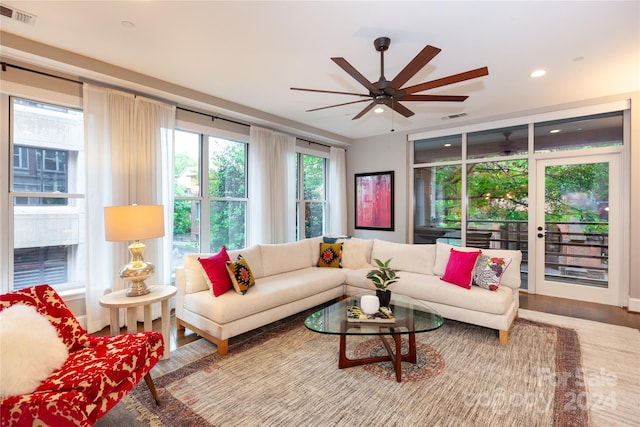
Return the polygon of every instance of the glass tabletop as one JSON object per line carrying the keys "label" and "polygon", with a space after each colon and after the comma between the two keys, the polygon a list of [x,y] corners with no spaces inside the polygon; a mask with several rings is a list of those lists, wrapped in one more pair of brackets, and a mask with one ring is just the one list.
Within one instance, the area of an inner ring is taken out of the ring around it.
{"label": "glass tabletop", "polygon": [[395,321],[386,323],[382,323],[374,321],[354,322],[347,319],[348,306],[360,306],[360,297],[367,294],[347,297],[343,300],[329,306],[310,315],[305,321],[305,326],[309,329],[319,333],[341,335],[382,335],[405,334],[431,331],[443,325],[443,317],[433,309],[422,303],[408,296],[392,293],[390,308]]}

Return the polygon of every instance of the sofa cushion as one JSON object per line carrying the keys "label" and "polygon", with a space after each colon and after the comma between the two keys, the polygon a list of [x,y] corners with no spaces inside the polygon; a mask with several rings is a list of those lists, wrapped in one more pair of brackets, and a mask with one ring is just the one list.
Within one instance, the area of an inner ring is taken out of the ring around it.
{"label": "sofa cushion", "polygon": [[206,258],[216,254],[208,253],[192,253],[188,254],[185,254],[183,258],[183,263],[185,278],[185,293],[191,293],[198,292],[209,289],[205,277],[205,273],[201,264],[198,258]]}
{"label": "sofa cushion", "polygon": [[343,241],[342,254],[342,264],[344,268],[355,269],[370,267],[371,257],[371,252],[373,244],[373,240],[351,238]]}
{"label": "sofa cushion", "polygon": [[0,350],[1,354],[0,363],[0,399],[9,396],[30,393],[55,370],[60,368],[68,356],[68,350],[53,325],[32,306],[21,304],[15,304],[0,312]]}
{"label": "sofa cushion", "polygon": [[342,268],[342,251],[343,243],[320,243],[320,253],[319,257],[317,261],[317,267]]}
{"label": "sofa cushion", "polygon": [[505,271],[511,263],[511,258],[493,257],[483,254],[481,254],[477,259],[473,275],[472,284],[492,291],[496,291],[500,283],[501,278]]}
{"label": "sofa cushion", "polygon": [[234,250],[228,251],[229,256],[231,260],[236,259],[238,255],[242,255],[249,265],[250,265],[254,278],[257,279],[265,275],[263,268],[262,253],[261,249],[259,245],[255,245],[248,248],[244,248],[239,250]]}
{"label": "sofa cushion", "polygon": [[323,236],[318,236],[318,237],[306,239],[309,243],[311,250],[311,255],[310,264],[311,266],[315,266],[319,257],[319,251],[320,247],[319,242],[320,244],[323,240]]}
{"label": "sofa cushion", "polygon": [[235,260],[227,261],[226,265],[231,281],[236,292],[245,295],[249,288],[255,285],[255,280],[253,274],[249,265],[242,255],[240,254]]}
{"label": "sofa cushion", "polygon": [[[482,249],[482,253],[489,256],[494,257],[511,258],[512,268],[506,269],[501,279],[500,285],[508,287],[512,289],[519,289],[521,282],[521,277],[520,266],[522,259],[522,252],[518,250],[490,249]],[[447,264],[451,248],[462,251],[477,251],[478,248],[458,247],[443,243],[438,242],[436,245],[436,254],[434,268],[434,274],[440,277],[443,273]]]}
{"label": "sofa cushion", "polygon": [[233,286],[227,269],[226,264],[230,259],[224,245],[218,253],[206,258],[200,257],[198,259],[204,272],[205,279],[209,288],[216,297],[230,290]]}
{"label": "sofa cushion", "polygon": [[457,285],[467,289],[471,287],[474,269],[477,259],[482,252],[480,251],[459,251],[452,248],[448,262],[444,274],[441,278],[443,281]]}
{"label": "sofa cushion", "polygon": [[311,261],[311,249],[309,240],[304,239],[299,241],[281,244],[260,244],[259,247],[261,252],[263,269],[263,276],[270,276],[286,272],[310,267],[313,265]]}
{"label": "sofa cushion", "polygon": [[437,276],[430,276],[407,272],[401,272],[402,280],[393,285],[393,292],[397,292],[425,302],[428,306],[430,302],[487,313],[501,315],[507,312],[513,301],[513,290],[500,286],[497,291],[493,292],[473,285],[469,290],[443,281]]}
{"label": "sofa cushion", "polygon": [[340,242],[341,241],[348,240],[352,238],[351,236],[336,236],[324,235],[326,236],[322,236],[323,243],[327,243],[331,244]]}
{"label": "sofa cushion", "polygon": [[391,242],[375,239],[372,246],[371,260],[375,259],[379,259],[384,262],[389,259],[392,259],[390,266],[395,269],[412,272],[433,275],[433,268],[436,251],[435,245],[427,244],[408,244]]}
{"label": "sofa cushion", "polygon": [[246,295],[239,295],[234,292],[229,292],[215,299],[209,292],[201,292],[197,294],[186,295],[184,305],[185,309],[206,317],[216,323],[221,325],[241,319],[280,306],[293,303],[307,297],[313,296],[334,288],[343,286],[345,278],[345,269],[308,267],[304,269],[261,278],[256,280],[256,285]]}

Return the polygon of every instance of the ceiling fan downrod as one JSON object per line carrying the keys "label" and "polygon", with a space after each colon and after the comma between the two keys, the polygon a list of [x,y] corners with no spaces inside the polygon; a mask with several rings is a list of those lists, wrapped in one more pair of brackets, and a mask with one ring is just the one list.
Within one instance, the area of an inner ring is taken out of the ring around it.
{"label": "ceiling fan downrod", "polygon": [[380,79],[379,81],[380,85],[380,89],[383,90],[386,85],[387,81],[384,75],[384,51],[388,50],[391,40],[387,37],[380,37],[374,40],[374,46],[376,51],[380,52]]}

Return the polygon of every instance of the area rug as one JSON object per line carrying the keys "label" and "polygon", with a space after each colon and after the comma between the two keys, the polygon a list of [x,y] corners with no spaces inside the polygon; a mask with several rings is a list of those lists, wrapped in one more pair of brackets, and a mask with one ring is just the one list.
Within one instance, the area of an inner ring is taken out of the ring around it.
{"label": "area rug", "polygon": [[[303,317],[297,316],[231,343],[229,354],[221,357],[215,353],[215,347],[202,339],[171,353],[171,359],[158,366],[154,379],[163,405],[157,408],[144,384],[137,386],[126,403],[141,424],[164,426],[342,426],[353,425],[394,426],[465,426],[516,425],[539,426],[589,426],[589,411],[583,400],[586,392],[582,374],[580,343],[574,330],[519,318],[511,331],[509,345],[500,346],[495,331],[448,320],[443,327],[430,333],[418,334],[419,366],[403,363],[403,382],[399,383],[384,376],[385,363],[338,370],[338,337],[313,333],[302,326]],[[349,353],[378,350],[370,337],[347,339]],[[194,355],[191,346],[197,346],[200,356],[185,364]]]}

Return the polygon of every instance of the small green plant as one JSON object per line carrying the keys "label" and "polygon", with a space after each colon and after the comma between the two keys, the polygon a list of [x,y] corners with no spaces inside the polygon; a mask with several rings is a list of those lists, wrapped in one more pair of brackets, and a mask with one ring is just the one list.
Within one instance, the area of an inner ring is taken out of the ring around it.
{"label": "small green plant", "polygon": [[369,271],[366,277],[372,281],[377,289],[381,290],[385,290],[392,284],[396,282],[400,278],[396,274],[397,270],[394,269],[389,266],[391,258],[384,262],[378,259],[373,259],[378,268]]}

